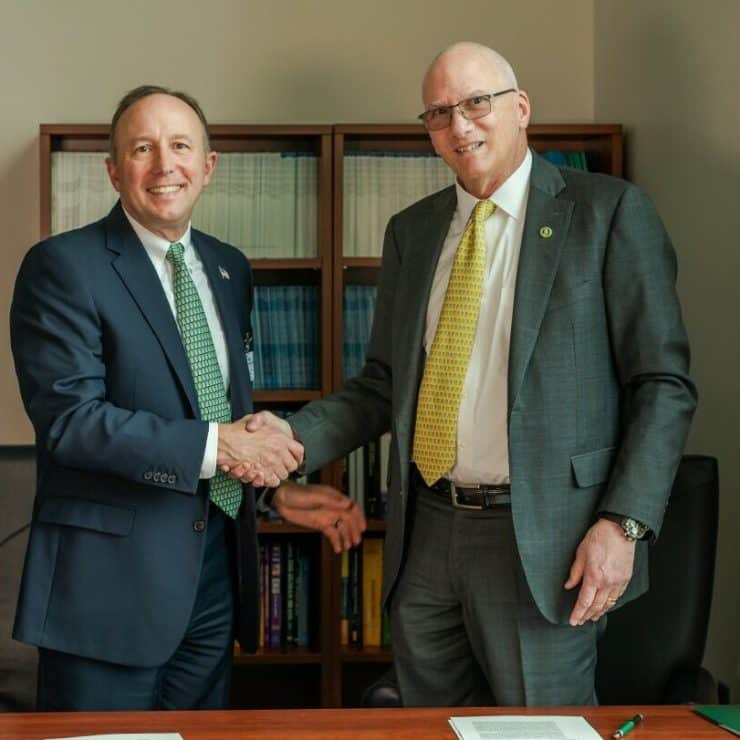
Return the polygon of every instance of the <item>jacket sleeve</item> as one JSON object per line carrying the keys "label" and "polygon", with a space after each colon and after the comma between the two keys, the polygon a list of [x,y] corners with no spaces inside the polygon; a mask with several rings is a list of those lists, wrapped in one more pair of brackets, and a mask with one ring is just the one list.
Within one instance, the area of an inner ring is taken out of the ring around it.
{"label": "jacket sleeve", "polygon": [[610,232],[604,268],[604,286],[612,352],[622,392],[622,430],[615,462],[599,509],[630,516],[647,524],[655,534],[659,532],[673,481],[686,441],[697,398],[696,389],[689,376],[689,346],[675,289],[676,259],[671,242],[656,211],[648,197],[634,186],[628,186],[617,207]]}

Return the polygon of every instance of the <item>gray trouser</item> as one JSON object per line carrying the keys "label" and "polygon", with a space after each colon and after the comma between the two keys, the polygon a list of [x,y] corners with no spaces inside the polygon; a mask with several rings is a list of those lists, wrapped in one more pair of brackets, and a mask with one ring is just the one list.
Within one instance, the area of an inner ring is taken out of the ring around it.
{"label": "gray trouser", "polygon": [[594,678],[597,639],[607,620],[576,627],[551,624],[541,615],[532,598],[523,573],[514,537],[510,506],[498,506],[485,511],[456,510],[438,495],[421,489],[409,502],[410,535],[404,565],[390,604],[392,640],[397,675],[404,706],[496,705],[505,706],[595,705]]}

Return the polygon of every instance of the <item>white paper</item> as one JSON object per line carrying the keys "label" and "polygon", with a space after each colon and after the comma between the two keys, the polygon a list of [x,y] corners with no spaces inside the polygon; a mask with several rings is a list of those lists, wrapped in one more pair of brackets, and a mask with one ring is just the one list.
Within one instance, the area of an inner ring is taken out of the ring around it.
{"label": "white paper", "polygon": [[93,735],[71,737],[59,738],[51,738],[47,740],[183,740],[182,736],[178,733],[126,733],[122,734],[115,734]]}
{"label": "white paper", "polygon": [[602,740],[600,736],[583,717],[574,716],[518,715],[483,715],[485,716],[450,717],[448,721],[460,740]]}

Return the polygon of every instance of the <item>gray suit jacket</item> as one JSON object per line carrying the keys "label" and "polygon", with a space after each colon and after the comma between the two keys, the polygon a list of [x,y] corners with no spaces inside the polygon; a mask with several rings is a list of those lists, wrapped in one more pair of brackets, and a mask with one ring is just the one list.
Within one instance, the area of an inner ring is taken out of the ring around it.
{"label": "gray suit jacket", "polygon": [[[512,512],[519,552],[530,589],[543,615],[552,622],[566,622],[577,594],[562,589],[578,544],[600,510],[615,512],[646,522],[657,536],[696,402],[696,391],[688,375],[689,350],[675,289],[676,262],[671,242],[651,202],[638,188],[620,179],[554,167],[535,154],[516,285],[508,371],[508,419]],[[305,445],[309,469],[320,467],[391,428],[393,437],[384,567],[384,597],[388,598],[401,569],[417,394],[424,366],[423,338],[429,292],[438,259],[457,201],[452,187],[421,200],[392,218],[388,224],[373,328],[364,369],[333,396],[307,405],[291,420]],[[646,543],[638,543],[634,575],[622,604],[647,589]],[[542,237],[542,226],[550,226],[553,236]]]}

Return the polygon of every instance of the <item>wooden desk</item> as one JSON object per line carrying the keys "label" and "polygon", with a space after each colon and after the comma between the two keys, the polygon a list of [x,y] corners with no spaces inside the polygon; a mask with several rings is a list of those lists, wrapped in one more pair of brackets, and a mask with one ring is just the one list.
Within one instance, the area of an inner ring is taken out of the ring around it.
{"label": "wooden desk", "polygon": [[638,711],[644,712],[645,721],[628,735],[628,740],[685,740],[711,738],[728,740],[733,736],[695,715],[688,706],[518,709],[506,708],[477,709],[449,708],[421,709],[335,709],[196,712],[0,714],[0,740],[39,740],[68,736],[124,732],[178,732],[187,740],[375,740],[386,738],[394,740],[455,740],[455,735],[446,720],[452,715],[501,714],[579,714],[584,716],[603,737],[609,738],[616,728]]}

